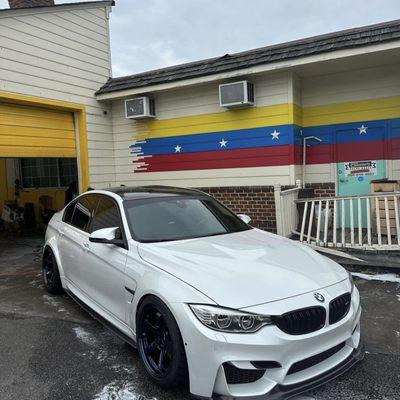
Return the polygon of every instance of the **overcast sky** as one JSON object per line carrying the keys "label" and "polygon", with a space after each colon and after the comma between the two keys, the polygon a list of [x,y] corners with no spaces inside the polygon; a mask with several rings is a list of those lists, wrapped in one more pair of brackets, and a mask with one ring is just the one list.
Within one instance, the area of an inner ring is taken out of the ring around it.
{"label": "overcast sky", "polygon": [[[222,55],[314,35],[396,19],[400,19],[400,0],[117,0],[111,16],[111,28],[113,71],[114,76],[126,75],[194,60]],[[68,3],[82,0],[56,0],[56,3]],[[0,9],[8,6],[6,0],[0,0]]]}

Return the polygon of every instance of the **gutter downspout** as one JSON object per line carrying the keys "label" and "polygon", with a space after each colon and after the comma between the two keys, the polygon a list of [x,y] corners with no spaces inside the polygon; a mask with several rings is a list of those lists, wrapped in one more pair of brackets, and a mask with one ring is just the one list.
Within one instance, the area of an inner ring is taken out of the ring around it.
{"label": "gutter downspout", "polygon": [[318,142],[322,142],[322,139],[319,138],[315,136],[308,136],[304,138],[303,139],[303,157],[302,176],[302,184],[303,190],[305,187],[305,180],[306,170],[305,172],[306,164],[306,155],[307,141],[312,139],[318,141]]}

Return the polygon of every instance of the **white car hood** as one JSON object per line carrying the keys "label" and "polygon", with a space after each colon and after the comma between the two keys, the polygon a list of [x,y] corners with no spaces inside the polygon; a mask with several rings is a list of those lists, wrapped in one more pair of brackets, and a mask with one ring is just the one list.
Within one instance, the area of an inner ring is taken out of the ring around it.
{"label": "white car hood", "polygon": [[142,259],[162,269],[197,289],[219,305],[232,308],[243,308],[299,295],[332,285],[347,278],[347,272],[337,264],[307,247],[287,239],[256,229],[224,235],[170,242],[139,244],[138,251]]}

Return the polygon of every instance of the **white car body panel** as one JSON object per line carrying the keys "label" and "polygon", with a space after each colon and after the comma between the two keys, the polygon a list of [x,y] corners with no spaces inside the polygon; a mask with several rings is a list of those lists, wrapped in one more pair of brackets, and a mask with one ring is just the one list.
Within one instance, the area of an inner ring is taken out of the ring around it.
{"label": "white car body panel", "polygon": [[[223,235],[161,243],[139,243],[132,238],[124,211],[122,197],[112,192],[95,190],[89,193],[110,196],[120,208],[127,248],[106,244],[89,242],[89,234],[62,222],[63,212],[55,214],[49,224],[45,245],[51,248],[57,260],[63,287],[74,296],[127,336],[136,341],[136,313],[139,302],[149,294],[159,297],[168,307],[176,320],[184,342],[188,364],[191,394],[209,399],[214,393],[221,396],[251,398],[272,393],[282,386],[295,385],[316,377],[336,367],[360,350],[360,299],[356,287],[352,293],[350,310],[344,318],[331,326],[328,321],[329,301],[352,290],[347,272],[337,264],[307,247],[278,236],[255,229]],[[314,332],[298,335],[287,334],[274,325],[266,326],[252,334],[225,333],[212,330],[201,323],[187,304],[200,304],[217,305],[263,315],[281,315],[294,310],[318,306],[324,307],[327,313],[325,326]],[[272,360],[280,363],[283,368],[269,369],[262,378],[253,383],[227,384],[222,364],[227,362],[241,369],[255,369],[250,362]],[[343,342],[344,347],[328,359],[302,371],[287,375],[288,370],[294,363],[325,351]],[[314,292],[322,293],[326,302],[320,303],[314,298]]]}
{"label": "white car body panel", "polygon": [[[162,266],[163,269],[206,294],[218,304],[231,308],[241,308],[295,296],[322,288],[348,278],[348,274],[325,257],[304,246],[278,236],[256,229],[225,235],[171,242],[148,244],[139,244],[139,252],[142,258],[152,264]],[[287,285],[292,281],[296,281],[296,285]]]}
{"label": "white car body panel", "polygon": [[[350,312],[338,325],[304,335],[294,336],[286,334],[274,326],[268,326],[253,334],[243,335],[220,333],[211,330],[203,326],[186,306],[178,303],[175,308],[179,320],[189,318],[193,324],[182,324],[182,331],[183,339],[188,343],[187,350],[190,375],[197,378],[190,382],[191,393],[201,393],[205,397],[210,397],[210,393],[217,393],[232,397],[243,397],[264,396],[278,384],[287,385],[297,383],[323,373],[344,360],[360,343],[360,327],[359,322],[361,310],[359,304],[359,296],[357,292],[353,299]],[[257,384],[227,385],[223,376],[222,363],[226,362],[245,363],[245,368],[249,368],[249,361],[264,361],[273,360],[280,362],[284,368],[268,371],[261,381],[254,382]],[[346,346],[341,352],[337,353],[335,359],[329,359],[323,364],[286,377],[290,365],[296,362],[322,352],[342,342],[346,342]],[[279,302],[276,309],[285,309],[287,299]],[[308,295],[305,303],[299,301],[295,308],[299,308],[299,304],[314,304]]]}

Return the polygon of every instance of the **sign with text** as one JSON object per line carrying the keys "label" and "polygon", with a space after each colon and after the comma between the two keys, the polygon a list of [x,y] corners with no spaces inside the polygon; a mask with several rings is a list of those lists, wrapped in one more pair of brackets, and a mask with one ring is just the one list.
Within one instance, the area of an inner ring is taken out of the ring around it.
{"label": "sign with text", "polygon": [[377,175],[377,161],[371,161],[364,161],[350,162],[344,163],[345,175],[346,176],[370,176]]}

